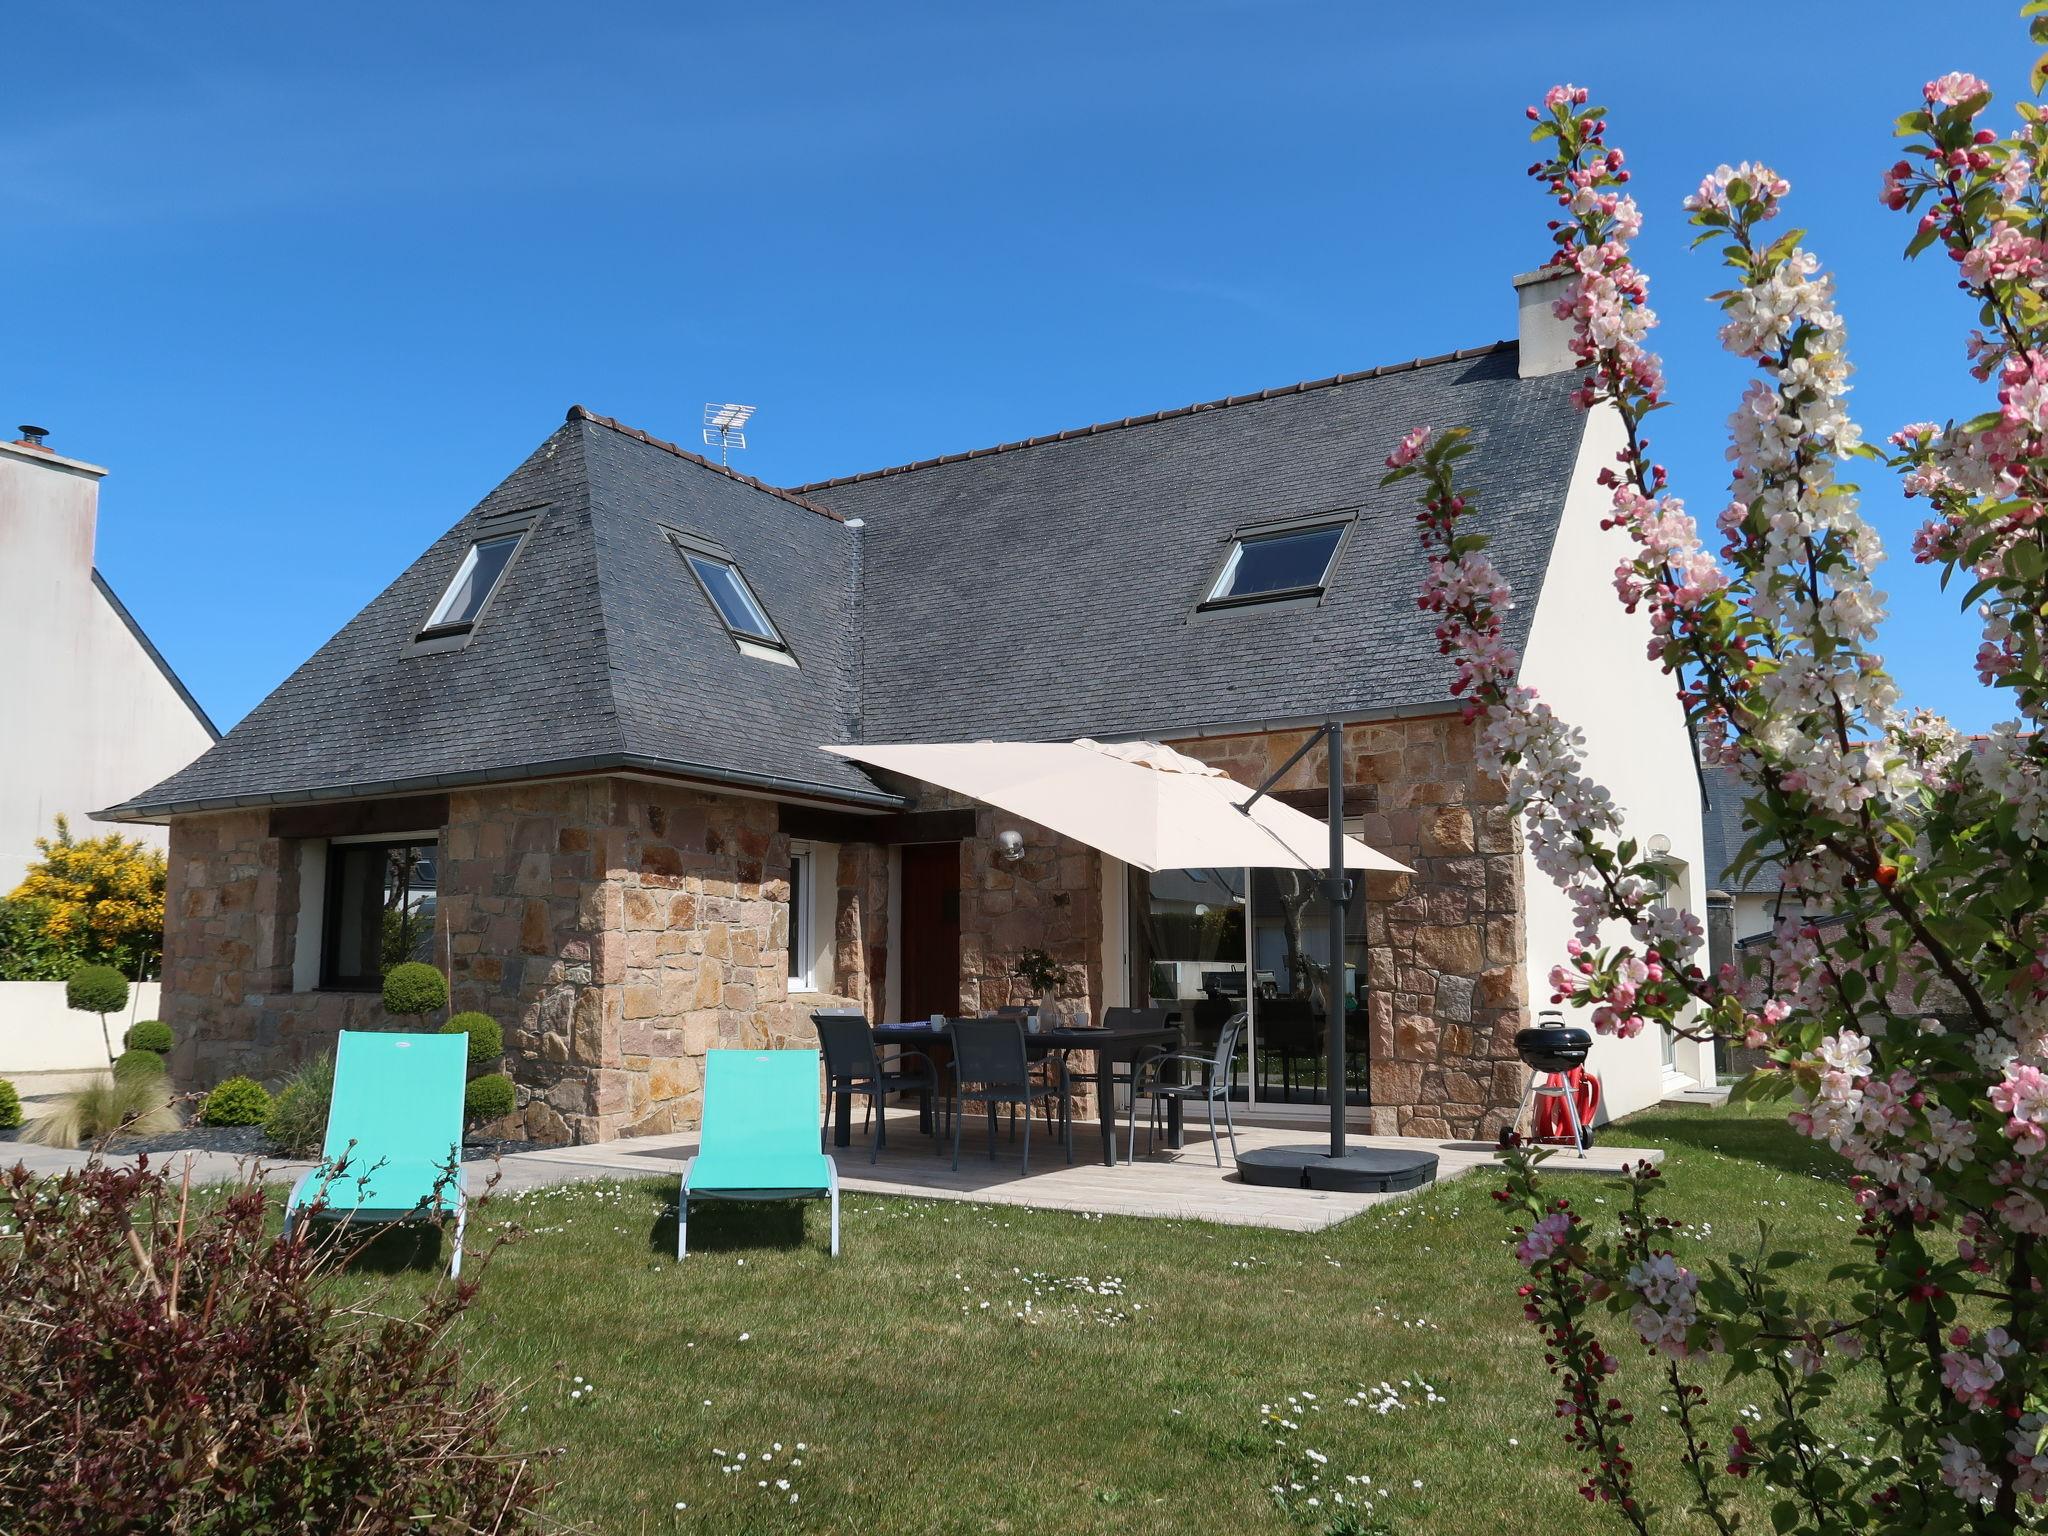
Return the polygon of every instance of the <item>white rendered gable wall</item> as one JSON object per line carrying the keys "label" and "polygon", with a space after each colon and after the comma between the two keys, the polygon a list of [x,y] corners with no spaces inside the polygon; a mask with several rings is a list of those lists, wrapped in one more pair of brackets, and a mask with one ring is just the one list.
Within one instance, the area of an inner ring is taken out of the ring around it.
{"label": "white rendered gable wall", "polygon": [[50,834],[56,814],[65,814],[78,837],[116,830],[164,846],[168,834],[160,827],[101,825],[87,814],[121,801],[184,767],[212,744],[212,736],[92,580],[98,485],[104,469],[15,444],[0,445],[0,777],[0,897],[17,883],[35,854],[34,839]]}
{"label": "white rendered gable wall", "polygon": [[[1598,526],[1609,511],[1609,494],[1596,483],[1600,469],[1613,465],[1624,435],[1612,409],[1600,407],[1588,419],[1524,657],[1521,677],[1563,720],[1584,730],[1589,773],[1612,793],[1639,844],[1660,833],[1670,841],[1670,857],[1679,863],[1672,895],[1705,920],[1704,856],[1700,790],[1675,682],[1645,653],[1651,632],[1646,611],[1627,614],[1612,588],[1613,570],[1633,547],[1626,533]],[[1659,1102],[1666,1088],[1660,1040],[1652,1029],[1630,1041],[1597,1037],[1590,1065],[1602,1080],[1605,1119]],[[1570,903],[1525,851],[1528,989],[1532,1011],[1550,1006],[1550,967],[1562,960],[1573,929]],[[1677,1073],[1711,1087],[1714,1069],[1711,1049],[1679,1040],[1675,1049]],[[1590,1028],[1590,1021],[1567,1010],[1566,1022]],[[1609,942],[1626,941],[1626,929],[1612,925]]]}

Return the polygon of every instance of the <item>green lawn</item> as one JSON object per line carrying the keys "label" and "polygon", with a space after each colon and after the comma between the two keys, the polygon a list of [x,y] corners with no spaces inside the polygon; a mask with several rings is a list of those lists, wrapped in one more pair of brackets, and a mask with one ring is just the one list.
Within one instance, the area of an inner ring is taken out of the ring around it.
{"label": "green lawn", "polygon": [[[1314,1236],[865,1196],[846,1198],[844,1258],[824,1255],[824,1207],[704,1207],[692,1222],[692,1258],[673,1262],[672,1184],[654,1181],[498,1199],[471,1223],[472,1239],[509,1220],[527,1233],[493,1260],[466,1338],[474,1370],[525,1384],[518,1438],[563,1447],[554,1515],[599,1531],[1140,1532],[1329,1530],[1336,1510],[1329,1494],[1374,1495],[1375,1515],[1401,1536],[1533,1536],[1610,1528],[1576,1493],[1577,1473],[1558,1436],[1540,1350],[1512,1295],[1517,1279],[1489,1178],[1476,1175]],[[1635,1116],[1614,1139],[1667,1148],[1668,1209],[1710,1228],[1715,1251],[1752,1246],[1762,1218],[1779,1246],[1811,1253],[1817,1271],[1845,1251],[1854,1220],[1838,1162],[1767,1117],[1687,1109]],[[1667,1422],[1652,1408],[1634,1444],[1654,1494],[1670,1495]],[[1319,1469],[1324,1503],[1282,1510],[1270,1489],[1301,1466]],[[1565,1185],[1584,1203],[1620,1197],[1614,1182],[1581,1178]],[[1749,1400],[1741,1384],[1713,1404],[1717,1424]],[[1278,1431],[1261,1413],[1268,1405],[1302,1427]]]}

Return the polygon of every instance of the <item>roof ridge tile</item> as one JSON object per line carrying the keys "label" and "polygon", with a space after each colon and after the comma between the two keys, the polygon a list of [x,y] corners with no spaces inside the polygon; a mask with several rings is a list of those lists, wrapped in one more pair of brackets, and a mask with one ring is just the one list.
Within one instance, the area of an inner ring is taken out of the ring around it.
{"label": "roof ridge tile", "polygon": [[[1457,361],[1464,361],[1518,347],[1515,340],[1501,341],[1330,376],[1094,424],[847,475],[817,480],[774,492],[819,511],[829,510],[800,499],[807,493],[985,457],[1174,419],[1188,415],[1265,401]],[[721,467],[667,444],[658,444],[716,470]],[[593,418],[608,425],[618,426],[601,418]]]}

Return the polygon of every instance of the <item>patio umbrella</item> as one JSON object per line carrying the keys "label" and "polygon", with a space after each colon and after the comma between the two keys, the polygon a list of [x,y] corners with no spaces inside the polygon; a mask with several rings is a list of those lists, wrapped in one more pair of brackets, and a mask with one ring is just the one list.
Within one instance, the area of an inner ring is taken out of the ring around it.
{"label": "patio umbrella", "polygon": [[[827,752],[938,785],[1022,817],[1148,871],[1213,868],[1288,868],[1322,873],[1329,893],[1328,1038],[1331,1085],[1346,1082],[1344,920],[1350,892],[1337,869],[1410,873],[1408,867],[1343,832],[1343,727],[1334,720],[1322,726],[1254,792],[1212,767],[1155,742],[977,742],[824,747]],[[1435,1176],[1435,1154],[1346,1149],[1346,1092],[1331,1091],[1329,1146],[1258,1148],[1238,1156],[1240,1175],[1251,1182],[1356,1190],[1407,1189]],[[1329,816],[1322,822],[1270,797],[1272,786],[1320,743],[1328,759]]]}
{"label": "patio umbrella", "polygon": [[[1280,868],[1324,871],[1330,862],[1330,834],[1326,824],[1268,796],[1244,806],[1252,791],[1208,765],[1153,742],[1105,744],[1084,738],[1073,742],[993,742],[826,746],[825,751],[952,790],[1036,823],[1147,871],[1212,868]],[[1348,835],[1342,839],[1347,870],[1408,873],[1408,867]]]}

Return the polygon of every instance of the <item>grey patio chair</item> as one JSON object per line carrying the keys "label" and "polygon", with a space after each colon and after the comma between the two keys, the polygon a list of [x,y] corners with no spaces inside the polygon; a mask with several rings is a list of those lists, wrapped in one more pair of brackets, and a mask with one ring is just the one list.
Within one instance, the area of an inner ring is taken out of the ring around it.
{"label": "grey patio chair", "polygon": [[[894,1071],[886,1070],[877,1055],[869,1021],[860,1013],[820,1011],[812,1014],[824,1058],[827,1081],[827,1098],[820,1146],[829,1132],[835,1101],[839,1095],[863,1095],[868,1099],[866,1125],[872,1123],[870,1162],[877,1162],[880,1148],[886,1144],[885,1096],[897,1092],[918,1092],[927,1116],[936,1113],[939,1079],[932,1060],[921,1051],[901,1050]],[[934,1122],[934,1153],[943,1148]],[[912,1060],[922,1066],[903,1070]]]}
{"label": "grey patio chair", "polygon": [[[1237,1150],[1230,1098],[1231,1078],[1238,1042],[1248,1016],[1241,1011],[1224,1023],[1213,1052],[1173,1052],[1147,1057],[1135,1065],[1130,1139],[1127,1159],[1134,1160],[1139,1097],[1149,1100],[1152,1115],[1148,1124],[1148,1156],[1156,1141],[1159,1104],[1176,1098],[1184,1104],[1198,1099],[1206,1103],[1211,1142],[1217,1165],[1221,1166],[1220,1144],[1216,1137],[1215,1105],[1220,1098],[1224,1107],[1225,1124],[1235,1157]],[[1163,1069],[1170,1063],[1200,1068],[1200,1082],[1165,1082]]]}
{"label": "grey patio chair", "polygon": [[1054,1082],[1039,1082],[1031,1071],[1023,1023],[1015,1018],[955,1019],[948,1024],[958,1101],[953,1127],[953,1168],[958,1168],[962,1125],[970,1102],[986,1104],[989,1120],[989,1157],[994,1161],[998,1107],[1005,1104],[1023,1107],[1022,1173],[1028,1172],[1033,1107],[1049,1095],[1058,1095],[1067,1161],[1073,1163],[1072,1122],[1068,1094],[1070,1084],[1064,1061],[1059,1062]]}
{"label": "grey patio chair", "polygon": [[[1163,1029],[1176,1020],[1175,1011],[1162,1007],[1111,1006],[1104,1010],[1103,1024],[1106,1029]],[[1128,1094],[1134,1092],[1139,1058],[1133,1059],[1128,1068],[1112,1071],[1112,1088]],[[1135,1098],[1131,1104],[1135,1115]]]}

